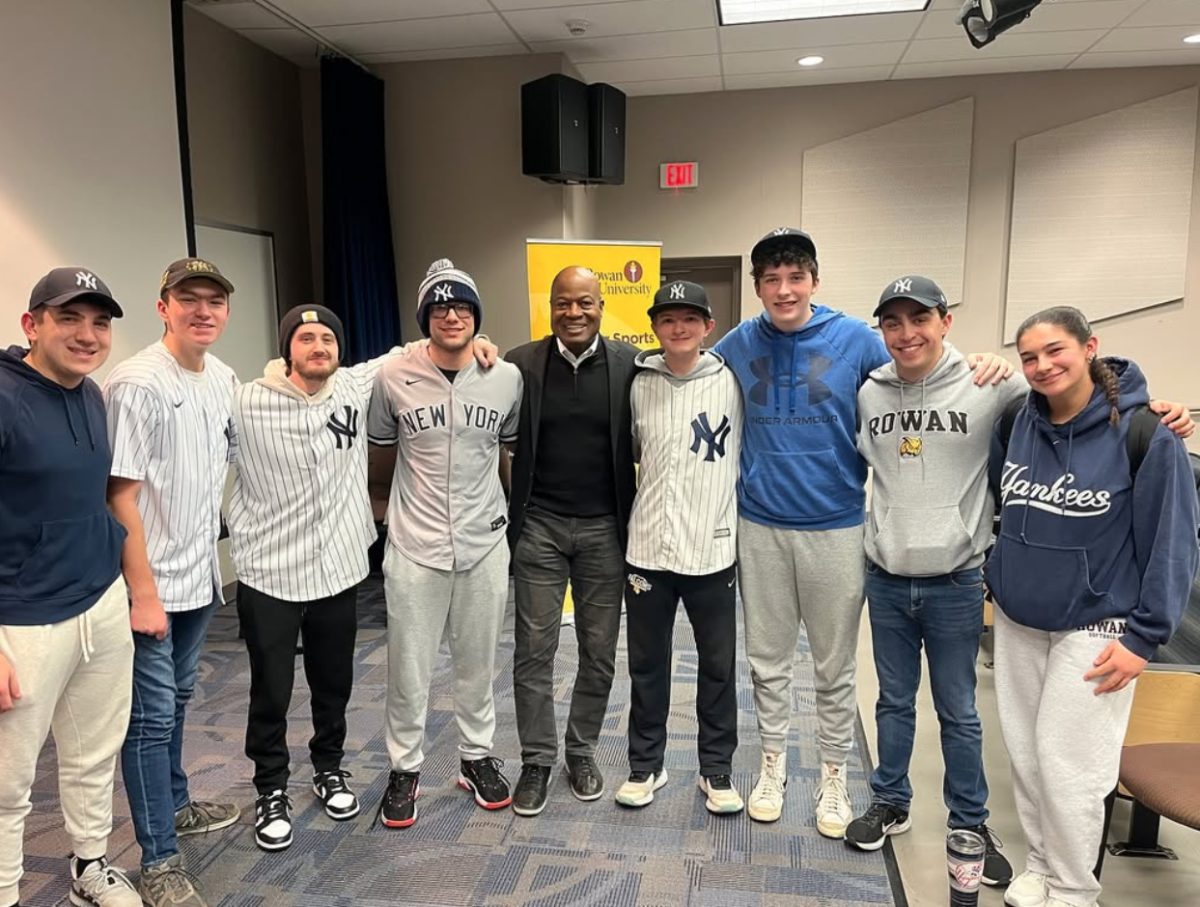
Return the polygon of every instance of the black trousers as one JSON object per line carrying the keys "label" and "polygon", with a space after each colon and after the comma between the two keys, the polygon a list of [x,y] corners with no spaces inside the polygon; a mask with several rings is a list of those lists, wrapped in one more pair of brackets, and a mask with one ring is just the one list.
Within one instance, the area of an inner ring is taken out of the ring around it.
{"label": "black trousers", "polygon": [[303,639],[303,666],[310,690],[314,732],[309,744],[314,771],[329,771],[340,767],[347,730],[346,709],[351,694],[357,625],[357,585],[331,597],[307,602],[285,602],[240,583],[237,598],[238,613],[249,655],[251,682],[245,753],[255,764],[254,784],[259,796],[287,786],[290,757],[287,739],[287,714],[291,704],[298,637]]}
{"label": "black trousers", "polygon": [[631,705],[629,723],[629,761],[631,771],[659,772],[663,767],[671,689],[672,642],[678,601],[682,600],[694,634],[699,660],[696,701],[700,773],[704,776],[730,774],[732,757],[737,747],[736,643],[737,635],[736,621],[735,566],[704,576],[687,576],[669,572],[649,571],[627,564],[625,596],[628,660],[631,683]]}

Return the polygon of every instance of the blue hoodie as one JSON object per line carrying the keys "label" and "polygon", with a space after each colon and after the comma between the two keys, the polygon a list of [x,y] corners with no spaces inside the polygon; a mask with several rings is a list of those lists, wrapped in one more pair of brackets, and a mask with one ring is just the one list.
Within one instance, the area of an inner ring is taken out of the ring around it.
{"label": "blue hoodie", "polygon": [[98,387],[89,378],[73,389],[63,388],[24,363],[26,350],[15,346],[0,352],[0,626],[53,624],[77,616],[93,606],[119,575],[121,552],[126,533],[106,507],[106,490],[111,459],[103,401]]}
{"label": "blue hoodie", "polygon": [[1119,378],[1120,426],[1114,429],[1109,422],[1110,405],[1099,386],[1084,410],[1064,426],[1050,424],[1045,396],[1031,391],[1013,426],[1006,452],[1001,445],[999,426],[993,437],[990,468],[992,486],[1002,504],[1001,531],[986,569],[988,586],[1007,617],[1020,624],[1049,632],[1105,625],[1129,651],[1149,660],[1179,625],[1197,568],[1197,496],[1185,447],[1165,426],[1158,426],[1135,480],[1131,476],[1126,440],[1131,410],[1148,402],[1147,384],[1139,368],[1129,360],[1110,358],[1105,360]]}
{"label": "blue hoodie", "polygon": [[863,523],[866,467],[857,450],[857,392],[872,370],[891,360],[881,339],[864,322],[823,306],[814,306],[810,319],[799,331],[783,332],[775,327],[766,313],[742,323],[714,347],[737,374],[746,406],[738,488],[739,515],[759,524],[780,528],[814,530],[845,528]]}

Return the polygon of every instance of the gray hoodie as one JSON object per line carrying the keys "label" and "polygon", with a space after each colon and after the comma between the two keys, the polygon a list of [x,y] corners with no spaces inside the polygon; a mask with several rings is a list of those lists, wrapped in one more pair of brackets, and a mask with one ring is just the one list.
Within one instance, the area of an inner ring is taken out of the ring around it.
{"label": "gray hoodie", "polygon": [[996,386],[976,387],[972,381],[973,374],[963,355],[947,342],[942,357],[932,371],[919,383],[906,383],[897,374],[894,362],[872,371],[858,394],[859,427],[857,448],[873,471],[871,506],[866,525],[866,557],[889,573],[904,576],[936,576],[981,566],[991,537],[994,501],[988,485],[989,448],[994,427],[1009,403],[1029,392],[1025,380],[1018,374]]}

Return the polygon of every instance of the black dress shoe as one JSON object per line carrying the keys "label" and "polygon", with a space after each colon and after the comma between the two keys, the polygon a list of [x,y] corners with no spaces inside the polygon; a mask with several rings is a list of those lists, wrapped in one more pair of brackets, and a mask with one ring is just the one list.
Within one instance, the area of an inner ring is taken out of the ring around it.
{"label": "black dress shoe", "polygon": [[512,808],[515,813],[522,816],[536,816],[544,809],[548,796],[548,786],[552,767],[529,764],[524,764],[512,798]]}
{"label": "black dress shoe", "polygon": [[590,756],[580,756],[566,755],[566,769],[572,792],[576,798],[585,801],[597,800],[604,794],[604,779],[594,759]]}

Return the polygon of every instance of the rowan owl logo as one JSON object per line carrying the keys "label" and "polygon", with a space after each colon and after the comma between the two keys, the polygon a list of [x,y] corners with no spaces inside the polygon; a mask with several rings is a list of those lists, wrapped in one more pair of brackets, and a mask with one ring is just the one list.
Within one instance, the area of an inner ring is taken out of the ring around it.
{"label": "rowan owl logo", "polygon": [[914,458],[921,456],[923,451],[923,439],[919,437],[902,436],[899,452],[901,457]]}

